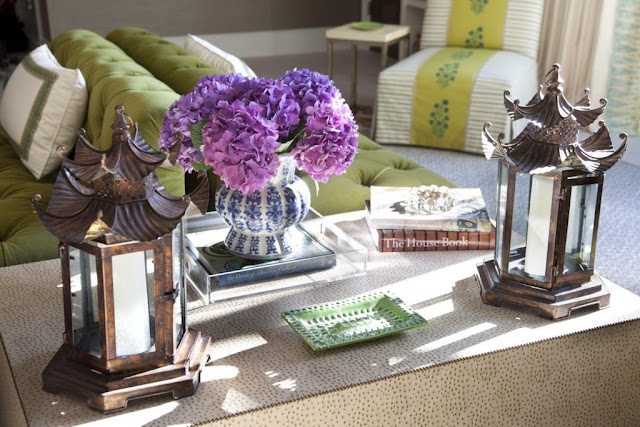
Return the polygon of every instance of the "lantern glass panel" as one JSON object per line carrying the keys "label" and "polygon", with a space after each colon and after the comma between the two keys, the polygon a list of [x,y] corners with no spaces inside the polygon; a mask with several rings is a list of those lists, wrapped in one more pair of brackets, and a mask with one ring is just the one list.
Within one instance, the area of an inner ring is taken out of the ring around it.
{"label": "lantern glass panel", "polygon": [[186,322],[186,297],[184,289],[183,260],[183,241],[182,220],[172,234],[172,257],[173,279],[173,285],[177,292],[177,296],[174,305],[174,335],[176,346],[180,342],[184,333]]}
{"label": "lantern glass panel", "polygon": [[567,238],[566,242],[563,274],[568,274],[593,268],[591,264],[593,245],[595,219],[597,207],[598,183],[568,187],[571,189],[570,204],[567,227]]}
{"label": "lantern glass panel", "polygon": [[495,260],[497,266],[501,269],[503,268],[502,263],[503,238],[504,232],[504,223],[506,215],[507,195],[508,169],[508,164],[505,162],[500,162],[499,166],[498,185],[498,196],[497,194],[498,205],[496,223],[496,237]]}
{"label": "lantern glass panel", "polygon": [[148,250],[112,256],[112,267],[116,352],[117,357],[143,353],[155,350],[154,299],[154,274],[153,251]]}
{"label": "lantern glass panel", "polygon": [[526,245],[527,217],[529,200],[530,178],[529,174],[515,173],[515,188],[513,192],[513,209],[511,213],[511,232],[509,248],[510,252],[509,257],[508,273],[522,275],[523,273]]}
{"label": "lantern glass panel", "polygon": [[542,280],[547,276],[547,256],[549,248],[549,238],[553,198],[554,177],[516,173],[510,254],[509,273]]}
{"label": "lantern glass panel", "polygon": [[69,263],[72,309],[73,344],[77,348],[100,358],[100,338],[98,296],[98,281],[96,265],[96,258],[92,255],[72,246],[69,246]]}

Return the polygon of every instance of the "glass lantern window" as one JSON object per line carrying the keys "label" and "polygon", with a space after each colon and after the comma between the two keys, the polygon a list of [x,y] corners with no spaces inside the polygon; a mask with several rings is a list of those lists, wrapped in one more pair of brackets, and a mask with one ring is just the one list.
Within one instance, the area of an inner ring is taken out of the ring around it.
{"label": "glass lantern window", "polygon": [[591,263],[592,253],[594,249],[594,234],[595,218],[597,207],[598,189],[599,185],[595,182],[594,184],[582,185],[570,187],[571,191],[567,228],[567,238],[565,248],[563,274],[568,274],[593,268]]}
{"label": "glass lantern window", "polygon": [[527,228],[524,272],[530,276],[545,276],[547,268],[547,257],[549,245],[549,238],[551,223],[551,215],[552,211],[554,179],[550,177],[533,175],[531,178],[531,183],[529,199],[529,211],[527,217]]}
{"label": "glass lantern window", "polygon": [[77,348],[97,357],[101,356],[98,299],[98,282],[96,266],[96,258],[92,255],[70,245],[69,252],[70,284],[72,311],[73,345]]}
{"label": "glass lantern window", "polygon": [[523,275],[524,262],[526,246],[527,218],[529,203],[530,177],[529,174],[515,173],[514,189],[513,194],[513,206],[511,214],[511,232],[509,244],[509,263],[507,271],[511,274],[519,275]]}
{"label": "glass lantern window", "polygon": [[154,274],[153,251],[142,251],[112,256],[112,265],[114,309],[116,352],[117,357],[143,353],[155,350],[154,295]]}
{"label": "glass lantern window", "polygon": [[174,305],[174,334],[176,347],[179,344],[184,333],[186,322],[186,295],[184,290],[183,259],[183,239],[182,220],[172,234],[172,258],[173,286],[177,293]]}
{"label": "glass lantern window", "polygon": [[495,257],[495,261],[500,269],[503,269],[502,262],[503,239],[504,233],[504,222],[506,217],[507,195],[508,169],[508,164],[505,162],[500,162],[499,166],[498,187],[498,195],[497,193],[498,206],[496,218],[496,238]]}
{"label": "glass lantern window", "polygon": [[547,266],[553,197],[554,181],[553,177],[516,173],[515,181],[509,263],[508,273],[539,280],[547,275]]}

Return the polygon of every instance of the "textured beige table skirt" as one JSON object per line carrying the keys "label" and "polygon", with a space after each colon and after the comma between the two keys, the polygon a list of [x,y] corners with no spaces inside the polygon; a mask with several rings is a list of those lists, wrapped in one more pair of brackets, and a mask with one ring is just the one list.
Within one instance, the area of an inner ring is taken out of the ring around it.
{"label": "textured beige table skirt", "polygon": [[[0,426],[82,425],[105,426],[211,424],[222,425],[285,425],[518,426],[640,426],[640,297],[612,284],[610,309],[574,313],[569,319],[553,322],[516,308],[487,306],[481,302],[478,284],[474,281],[475,264],[488,252],[375,253],[362,220],[339,225],[370,248],[368,276],[201,307],[192,302],[189,317],[190,325],[213,337],[212,362],[203,369],[201,386],[195,395],[175,401],[166,395],[132,401],[126,410],[106,416],[88,408],[83,398],[67,394],[54,395],[42,391],[41,372],[62,343],[63,315],[58,260],[0,269],[3,296],[0,302],[0,406]],[[375,291],[392,292],[430,321],[427,326],[373,341],[322,352],[312,352],[279,315],[283,311]]]}
{"label": "textured beige table skirt", "polygon": [[238,415],[202,425],[228,426],[337,425],[380,426],[600,426],[640,426],[640,325],[637,320],[578,334],[488,354],[411,372]]}

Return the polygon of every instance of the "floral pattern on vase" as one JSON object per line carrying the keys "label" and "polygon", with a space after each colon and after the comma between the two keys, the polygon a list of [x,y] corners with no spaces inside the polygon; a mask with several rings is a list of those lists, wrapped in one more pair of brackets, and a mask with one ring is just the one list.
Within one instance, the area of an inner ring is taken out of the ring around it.
{"label": "floral pattern on vase", "polygon": [[223,183],[217,190],[215,198],[217,212],[231,228],[225,239],[227,250],[237,256],[252,259],[278,259],[295,251],[298,230],[295,226],[305,218],[310,206],[310,193],[306,184],[295,175],[295,159],[289,154],[280,156],[280,164],[275,177],[269,180],[262,191],[258,191],[245,195],[240,191],[231,189]]}

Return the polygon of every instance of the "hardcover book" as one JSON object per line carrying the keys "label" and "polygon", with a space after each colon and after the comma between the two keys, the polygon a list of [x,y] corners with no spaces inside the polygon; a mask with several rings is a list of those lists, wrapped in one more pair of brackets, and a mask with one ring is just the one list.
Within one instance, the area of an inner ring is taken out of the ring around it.
{"label": "hardcover book", "polygon": [[231,286],[294,274],[334,267],[336,263],[336,255],[334,251],[321,244],[303,229],[298,227],[301,232],[297,248],[292,254],[278,260],[264,261],[246,259],[235,256],[227,251],[223,241],[219,241],[210,245],[197,247],[187,244],[190,250],[194,256],[211,275],[215,275],[219,287]]}
{"label": "hardcover book", "polygon": [[367,212],[366,221],[377,250],[381,252],[403,252],[426,251],[465,250],[489,250],[495,248],[496,237],[494,225],[490,224],[490,231],[464,231],[430,230],[388,229],[375,229],[371,224],[369,212],[369,201],[364,201]]}
{"label": "hardcover book", "polygon": [[479,188],[455,188],[449,189],[450,194],[455,199],[450,211],[429,213],[423,212],[417,213],[413,210],[408,208],[408,201],[411,197],[411,187],[393,187],[371,186],[370,213],[370,222],[372,229],[413,230],[458,231],[491,232],[492,227],[481,192]]}

